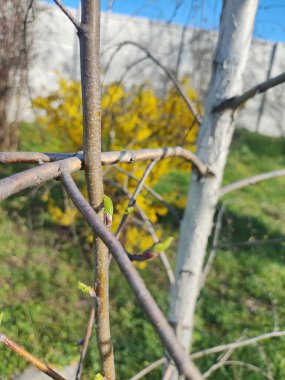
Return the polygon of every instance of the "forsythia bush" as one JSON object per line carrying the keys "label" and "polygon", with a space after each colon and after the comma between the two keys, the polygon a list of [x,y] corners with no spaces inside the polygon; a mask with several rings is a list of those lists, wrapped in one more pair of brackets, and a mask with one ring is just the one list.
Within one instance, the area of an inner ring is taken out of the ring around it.
{"label": "forsythia bush", "polygon": [[[102,96],[103,151],[165,147],[181,145],[188,149],[195,150],[195,143],[198,127],[194,117],[178,94],[175,88],[170,88],[162,98],[158,96],[148,83],[140,87],[125,88],[121,85],[111,84],[104,88]],[[81,92],[79,83],[60,79],[58,90],[45,97],[39,97],[34,100],[34,105],[41,115],[39,119],[41,126],[47,130],[48,134],[62,142],[60,147],[61,151],[77,151],[82,150],[82,127]],[[137,184],[135,180],[111,167],[105,167],[105,173],[106,187],[105,192],[113,199],[115,210],[112,228],[114,232],[129,202],[125,192],[132,194]],[[131,252],[135,250],[144,250],[152,245],[152,240],[147,230],[141,227],[138,214],[134,212],[129,217],[129,224],[122,237],[127,250]],[[190,171],[190,164],[175,158],[162,160],[156,164],[145,184],[154,188],[171,170],[178,169]],[[137,205],[142,209],[153,224],[157,223],[160,216],[167,214],[168,210],[166,207],[150,196],[143,190],[137,198]],[[72,223],[75,217],[75,210],[69,205],[63,209],[55,204],[54,200],[49,197],[45,196],[52,220],[64,226]],[[183,208],[186,201],[185,196],[181,196],[178,188],[164,195],[166,201],[179,208]],[[124,164],[119,166],[139,179],[143,174],[147,164],[143,162],[139,162],[132,165]],[[201,108],[196,93],[191,89],[189,80],[185,79],[183,85],[187,89],[188,95],[196,105],[196,109],[201,113]],[[159,227],[156,234],[161,235]],[[111,185],[117,183],[116,187]]]}

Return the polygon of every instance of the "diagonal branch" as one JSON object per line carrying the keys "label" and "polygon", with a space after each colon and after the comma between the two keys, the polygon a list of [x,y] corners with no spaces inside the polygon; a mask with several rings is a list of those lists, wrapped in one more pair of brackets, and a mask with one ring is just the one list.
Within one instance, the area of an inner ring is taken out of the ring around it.
{"label": "diagonal branch", "polygon": [[[134,192],[129,201],[127,208],[130,208],[134,206],[137,198],[142,189],[147,178],[157,161],[153,161],[147,166],[145,171],[142,177],[139,181],[137,186]],[[116,232],[115,236],[119,239],[120,235],[128,217],[129,213],[125,212],[121,220]]]}
{"label": "diagonal branch", "polygon": [[244,94],[227,99],[223,101],[213,109],[213,112],[219,112],[223,111],[227,109],[236,109],[245,102],[253,97],[258,94],[263,93],[269,89],[274,87],[285,82],[285,73],[283,73],[275,77],[269,79],[255,86],[244,93]]}
{"label": "diagonal branch", "polygon": [[[149,192],[152,196],[165,206],[177,221],[179,223],[180,223],[180,219],[176,211],[172,206],[172,205],[167,202],[163,197],[152,188],[149,186],[145,184],[143,185],[144,189]],[[139,182],[139,179],[132,173],[116,165],[114,165],[113,168],[138,182]]]}
{"label": "diagonal branch", "polygon": [[20,346],[16,343],[10,339],[4,334],[0,332],[0,343],[6,344],[5,345],[34,366],[51,378],[55,380],[65,380],[64,378],[51,368],[43,363]]}
{"label": "diagonal branch", "polygon": [[285,169],[281,169],[277,170],[263,173],[235,182],[223,187],[220,191],[219,197],[221,198],[222,197],[231,192],[260,182],[266,180],[271,179],[277,177],[284,176],[285,174]]}
{"label": "diagonal branch", "polygon": [[82,25],[81,24],[76,18],[63,3],[61,0],[54,0],[54,1],[63,12],[69,19],[73,24],[76,28],[78,32],[79,31],[82,29]]}
{"label": "diagonal branch", "polygon": [[230,349],[235,349],[243,347],[257,343],[259,341],[277,337],[281,337],[285,336],[285,331],[275,331],[268,333],[257,336],[243,341],[220,345],[215,347],[210,348],[197,352],[194,353],[190,355],[191,359],[197,359],[205,356],[208,355],[220,352]]}
{"label": "diagonal branch", "polygon": [[95,311],[95,306],[93,305],[91,309],[89,320],[88,322],[85,336],[82,349],[81,351],[80,358],[78,365],[76,375],[76,379],[74,380],[80,380],[83,366],[83,364],[87,350],[89,342],[92,332],[92,328],[94,323]]}
{"label": "diagonal branch", "polygon": [[100,220],[94,210],[86,200],[78,189],[71,176],[68,170],[62,167],[61,178],[65,188],[76,206],[83,215],[88,223],[96,233],[102,239],[109,249],[117,263],[130,285],[145,312],[148,316],[164,345],[181,373],[185,375],[188,380],[202,380],[202,376],[196,366],[192,363],[175,336],[165,317],[157,305],[138,273],[132,265],[124,249],[120,243],[108,229]]}
{"label": "diagonal branch", "polygon": [[165,358],[161,358],[156,361],[152,363],[136,374],[132,377],[131,376],[130,380],[138,380],[142,378],[153,370],[160,366],[164,364],[166,360]]}
{"label": "diagonal branch", "polygon": [[195,110],[195,106],[192,103],[183,87],[178,81],[174,74],[165,66],[146,48],[140,44],[134,41],[125,41],[121,43],[120,43],[117,48],[112,57],[111,56],[111,61],[121,48],[122,48],[127,45],[131,45],[134,46],[144,52],[148,58],[152,60],[166,75],[172,82],[176,88],[179,94],[186,104],[188,108],[193,115],[195,119],[195,120],[199,125],[201,124],[201,120],[199,116]]}
{"label": "diagonal branch", "polygon": [[0,181],[0,201],[5,199],[25,189],[37,186],[39,186],[43,183],[58,177],[60,173],[60,167],[61,163],[65,163],[69,171],[72,172],[80,170],[82,166],[81,160],[75,157],[64,160],[55,162],[54,162],[36,167],[10,176],[1,180]]}

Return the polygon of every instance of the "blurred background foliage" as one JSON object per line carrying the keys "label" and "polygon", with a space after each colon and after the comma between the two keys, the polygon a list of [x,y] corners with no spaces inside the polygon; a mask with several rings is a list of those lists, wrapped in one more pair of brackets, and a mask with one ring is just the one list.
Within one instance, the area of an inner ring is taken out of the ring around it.
{"label": "blurred background foliage", "polygon": [[[90,231],[75,210],[58,181],[54,181],[39,188],[25,191],[5,201],[0,211],[0,259],[1,265],[0,288],[0,311],[4,312],[1,328],[9,336],[39,357],[58,367],[78,361],[80,349],[77,343],[84,335],[92,300],[78,290],[78,280],[91,285],[93,280],[93,260],[91,246]],[[284,178],[278,178],[239,190],[224,197],[225,207],[220,244],[231,244],[219,251],[198,303],[193,349],[195,351],[275,330],[284,329],[285,307],[284,283],[285,279],[285,244],[267,244],[260,246],[238,247],[235,242],[282,237],[285,232]],[[156,95],[149,84],[127,90],[113,83],[103,90],[103,140],[104,150],[184,145],[188,149],[195,149],[197,126],[193,126],[193,118],[172,88],[162,99]],[[112,261],[110,272],[111,313],[114,348],[118,379],[128,379],[138,371],[164,354],[161,344],[116,265]],[[34,102],[40,117],[36,124],[23,124],[20,133],[20,150],[41,151],[77,151],[81,149],[81,110],[79,84],[61,80],[58,91],[46,98],[38,98]],[[284,140],[265,137],[239,129],[235,135],[224,179],[224,184],[265,171],[285,167]],[[236,350],[230,359],[246,362],[258,367],[256,371],[237,365],[225,366],[212,374],[211,380],[241,379],[257,380],[265,378],[280,379],[285,378],[285,338],[278,338]],[[168,201],[181,218],[189,180],[190,165],[175,159],[165,160],[155,166],[147,182]],[[160,237],[175,236],[175,242],[166,253],[174,267],[179,224],[169,211],[144,190],[137,202],[149,217]],[[105,167],[106,193],[112,197],[115,208],[113,228],[117,226],[127,204],[125,192],[133,193],[137,182],[117,170]],[[163,311],[167,314],[169,283],[160,260],[149,261],[146,268],[140,272]],[[137,252],[150,246],[152,242],[137,213],[132,213],[121,239],[128,249]],[[9,379],[12,374],[23,369],[27,364],[14,353],[0,346],[0,374],[3,379]],[[94,334],[87,354],[84,379],[92,379],[99,368]],[[217,354],[198,359],[197,363],[204,372],[221,357]],[[119,165],[140,179],[145,168],[145,164]],[[30,166],[1,167],[1,177]],[[161,378],[161,369],[157,369],[145,378],[155,380]],[[85,192],[83,173],[76,173],[75,178]],[[193,100],[199,102],[186,80],[184,81]]]}

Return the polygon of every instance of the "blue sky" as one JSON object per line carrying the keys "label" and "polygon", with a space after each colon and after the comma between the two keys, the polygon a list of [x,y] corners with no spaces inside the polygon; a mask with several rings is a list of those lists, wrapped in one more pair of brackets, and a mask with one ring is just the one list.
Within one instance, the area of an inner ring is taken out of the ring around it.
{"label": "blue sky", "polygon": [[[155,20],[159,20],[208,29],[218,29],[219,17],[223,0],[101,0],[102,6],[102,10],[107,10],[111,6],[112,12],[145,17],[150,18]],[[260,0],[256,21],[254,36],[255,38],[285,42],[285,0]],[[67,6],[78,7],[78,0],[62,0]],[[54,1],[48,0],[49,3]]]}

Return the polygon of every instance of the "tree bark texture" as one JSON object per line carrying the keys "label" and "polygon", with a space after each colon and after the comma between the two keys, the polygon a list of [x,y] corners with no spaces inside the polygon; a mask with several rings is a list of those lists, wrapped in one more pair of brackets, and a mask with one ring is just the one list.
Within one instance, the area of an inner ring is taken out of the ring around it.
{"label": "tree bark texture", "polygon": [[[200,128],[197,145],[197,155],[210,169],[214,173],[213,177],[201,178],[196,172],[192,172],[190,187],[187,204],[180,230],[180,238],[176,268],[176,282],[171,291],[170,310],[169,318],[184,349],[188,350],[191,344],[196,303],[199,292],[199,286],[208,239],[211,232],[215,209],[218,201],[220,188],[229,148],[234,130],[234,115],[232,110],[226,110],[221,113],[213,112],[214,107],[225,99],[233,97],[239,93],[243,74],[251,41],[258,0],[225,0],[223,4],[217,48],[213,64],[212,77],[205,103],[205,116]],[[171,380],[177,379],[177,372],[172,375]]]}
{"label": "tree bark texture", "polygon": [[[89,200],[91,205],[96,210],[102,222],[104,220],[102,166],[101,168],[101,95],[100,72],[100,0],[82,0],[82,16],[81,25],[78,31],[80,46],[81,80],[82,86],[83,116],[83,127],[84,133],[83,140],[83,145],[85,172]],[[107,380],[111,380],[115,379],[115,374],[114,361],[109,319],[109,286],[108,269],[109,265],[108,254],[108,249],[98,235],[94,234],[95,276],[95,281],[94,286],[96,290],[96,329],[100,358],[101,358],[102,372]]]}

